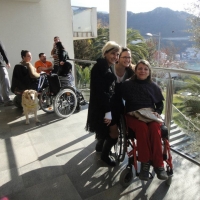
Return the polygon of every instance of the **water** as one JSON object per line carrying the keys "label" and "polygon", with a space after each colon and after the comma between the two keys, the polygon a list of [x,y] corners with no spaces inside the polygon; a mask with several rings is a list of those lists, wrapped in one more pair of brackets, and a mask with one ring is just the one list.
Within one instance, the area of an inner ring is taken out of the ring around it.
{"label": "water", "polygon": [[200,71],[200,63],[189,63],[186,65],[186,69],[197,71]]}

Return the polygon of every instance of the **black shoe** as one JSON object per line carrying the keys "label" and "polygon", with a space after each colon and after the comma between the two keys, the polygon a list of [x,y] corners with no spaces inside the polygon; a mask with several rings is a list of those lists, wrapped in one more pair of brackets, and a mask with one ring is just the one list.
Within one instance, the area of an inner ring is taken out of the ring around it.
{"label": "black shoe", "polygon": [[168,178],[168,176],[164,168],[165,167],[156,167],[158,168],[154,168],[155,173],[157,174],[157,178],[161,180],[167,180]]}
{"label": "black shoe", "polygon": [[139,175],[139,179],[141,180],[148,181],[149,179],[149,175],[150,163],[148,162],[146,163],[141,163],[141,166]]}
{"label": "black shoe", "polygon": [[109,138],[105,140],[104,143],[101,156],[101,160],[105,162],[107,164],[111,166],[116,166],[116,162],[113,157],[113,160],[112,157],[110,155],[111,148],[116,144],[117,140],[118,139],[116,139]]}
{"label": "black shoe", "polygon": [[80,105],[84,106],[84,105],[88,104],[85,100],[81,100],[80,103]]}
{"label": "black shoe", "polygon": [[95,148],[95,149],[97,153],[101,153],[103,148],[104,142],[106,140],[102,139],[101,139],[97,140],[97,142]]}
{"label": "black shoe", "polygon": [[107,164],[111,166],[116,166],[116,161],[114,160],[115,159],[109,156],[107,157],[101,157],[102,162],[103,161]]}

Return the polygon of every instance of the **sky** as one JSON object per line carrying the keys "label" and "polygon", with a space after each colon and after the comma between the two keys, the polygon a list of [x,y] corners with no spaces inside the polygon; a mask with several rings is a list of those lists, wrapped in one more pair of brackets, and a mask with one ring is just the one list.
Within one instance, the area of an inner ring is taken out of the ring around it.
{"label": "sky", "polygon": [[[192,3],[196,1],[197,0],[179,0],[181,1],[175,0],[127,0],[127,10],[132,12],[135,13],[146,12],[151,11],[158,7],[169,8],[175,11],[186,11],[185,8],[188,8],[191,4]],[[109,12],[109,0],[71,0],[71,4],[72,6],[87,7],[97,7],[97,11],[104,11]]]}

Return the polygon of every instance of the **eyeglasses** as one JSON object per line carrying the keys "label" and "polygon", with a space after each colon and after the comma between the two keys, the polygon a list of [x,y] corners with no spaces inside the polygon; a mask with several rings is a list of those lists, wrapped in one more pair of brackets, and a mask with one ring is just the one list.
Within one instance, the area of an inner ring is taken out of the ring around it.
{"label": "eyeglasses", "polygon": [[119,58],[125,59],[129,59],[130,61],[131,57],[121,57]]}

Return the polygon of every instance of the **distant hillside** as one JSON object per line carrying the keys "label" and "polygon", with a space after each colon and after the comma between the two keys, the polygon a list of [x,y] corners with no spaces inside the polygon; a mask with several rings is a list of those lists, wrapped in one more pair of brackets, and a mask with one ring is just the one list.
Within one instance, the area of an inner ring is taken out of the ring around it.
{"label": "distant hillside", "polygon": [[[128,11],[127,14],[127,28],[130,28],[135,29],[140,31],[140,34],[144,36],[147,33],[161,33],[162,37],[184,37],[190,35],[186,32],[190,27],[187,20],[187,18],[191,15],[186,12],[184,12],[174,11],[168,8],[163,8],[159,7],[149,12],[139,13],[136,14]],[[101,21],[103,25],[107,26],[109,23],[109,15],[108,13],[104,13],[98,12],[97,14],[97,18]]]}
{"label": "distant hillside", "polygon": [[[168,8],[163,8],[159,7],[149,12],[139,13],[136,14],[131,12],[127,12],[127,28],[131,28],[139,31],[142,36],[145,37],[146,33],[150,33],[155,34],[161,33],[161,48],[164,47],[169,46],[172,41],[175,47],[177,47],[179,53],[185,51],[185,49],[192,46],[192,42],[188,40],[165,40],[165,38],[169,38],[180,37],[178,38],[186,37],[190,35],[187,31],[190,27],[188,19],[191,15],[186,12],[181,11],[174,11]],[[108,13],[104,13],[98,12],[97,15],[98,20],[105,26],[109,26],[109,15]]]}

